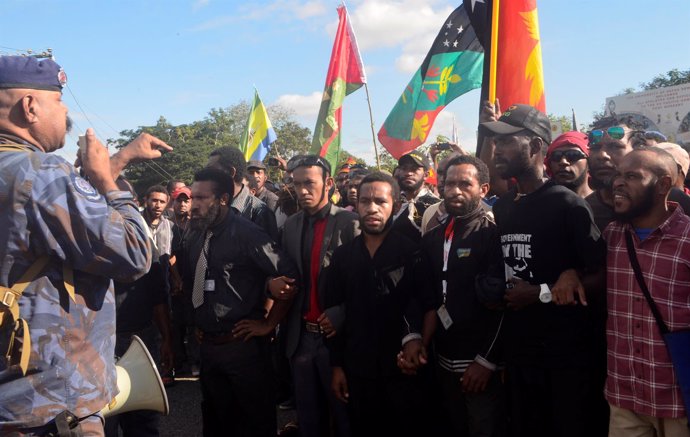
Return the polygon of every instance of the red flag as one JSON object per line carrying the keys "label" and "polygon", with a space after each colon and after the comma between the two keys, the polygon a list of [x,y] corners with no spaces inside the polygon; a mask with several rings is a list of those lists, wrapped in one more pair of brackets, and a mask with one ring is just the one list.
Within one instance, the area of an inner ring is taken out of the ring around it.
{"label": "red flag", "polygon": [[545,101],[542,57],[536,0],[494,0],[499,6],[497,61],[496,76],[496,96],[500,101],[502,106],[506,108],[510,105],[521,103],[531,105],[545,113]]}
{"label": "red flag", "polygon": [[338,6],[339,24],[335,38],[322,101],[314,132],[310,153],[316,154],[324,157],[330,162],[332,170],[336,168],[340,150],[340,139],[342,116],[342,106],[345,96],[360,88],[366,82],[366,78],[354,33],[349,23],[349,17],[345,6]]}

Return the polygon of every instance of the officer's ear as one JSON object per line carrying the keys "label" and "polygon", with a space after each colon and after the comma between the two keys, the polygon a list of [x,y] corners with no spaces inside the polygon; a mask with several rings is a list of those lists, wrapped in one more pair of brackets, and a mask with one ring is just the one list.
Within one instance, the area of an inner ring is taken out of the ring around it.
{"label": "officer's ear", "polygon": [[38,122],[39,106],[39,102],[36,96],[32,94],[25,94],[18,103],[18,107],[20,114],[16,114],[21,116],[24,122],[28,124],[33,124]]}

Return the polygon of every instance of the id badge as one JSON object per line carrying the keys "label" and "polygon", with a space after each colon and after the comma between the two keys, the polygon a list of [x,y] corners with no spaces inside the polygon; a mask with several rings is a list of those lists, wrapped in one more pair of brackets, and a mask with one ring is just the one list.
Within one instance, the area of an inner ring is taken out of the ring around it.
{"label": "id badge", "polygon": [[207,279],[209,280],[205,280],[204,285],[204,291],[209,292],[215,291],[215,280],[211,279]]}
{"label": "id badge", "polygon": [[448,330],[449,328],[453,323],[452,319],[449,314],[445,306],[446,305],[441,305],[437,311],[437,313],[445,329]]}

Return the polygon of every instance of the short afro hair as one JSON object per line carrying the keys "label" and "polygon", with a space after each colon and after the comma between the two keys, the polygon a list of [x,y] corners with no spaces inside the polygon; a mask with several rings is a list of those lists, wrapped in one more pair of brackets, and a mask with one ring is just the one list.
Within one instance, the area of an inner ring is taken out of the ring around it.
{"label": "short afro hair", "polygon": [[228,193],[231,200],[234,196],[234,186],[233,179],[227,172],[213,168],[204,168],[204,169],[197,171],[194,176],[194,182],[205,182],[207,181],[214,182],[213,194],[219,198],[224,194]]}
{"label": "short afro hair", "polygon": [[490,181],[490,175],[489,170],[487,166],[483,161],[478,158],[474,156],[468,155],[459,155],[449,160],[446,166],[445,171],[446,176],[449,169],[453,166],[467,164],[471,165],[475,167],[477,171],[478,180],[480,184],[488,184]]}
{"label": "short afro hair", "polygon": [[209,157],[217,156],[219,165],[228,173],[232,174],[234,169],[234,175],[233,179],[235,183],[241,184],[247,170],[247,163],[243,153],[238,148],[231,146],[226,146],[216,149],[210,153]]}
{"label": "short afro hair", "polygon": [[377,182],[383,182],[389,184],[391,188],[394,203],[399,203],[401,195],[401,191],[398,183],[395,178],[388,174],[378,171],[376,171],[367,175],[366,175],[357,188],[357,195],[359,199],[361,188],[366,184]]}

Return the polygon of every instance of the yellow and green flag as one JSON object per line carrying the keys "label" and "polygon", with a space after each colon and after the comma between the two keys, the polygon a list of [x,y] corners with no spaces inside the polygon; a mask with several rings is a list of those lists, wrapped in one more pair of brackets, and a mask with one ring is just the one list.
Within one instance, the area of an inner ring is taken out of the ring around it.
{"label": "yellow and green flag", "polygon": [[267,111],[260,98],[258,93],[255,89],[255,94],[252,106],[248,117],[247,124],[240,141],[240,149],[244,154],[246,161],[255,160],[262,161],[268,153],[271,144],[276,141],[277,136],[268,117]]}

